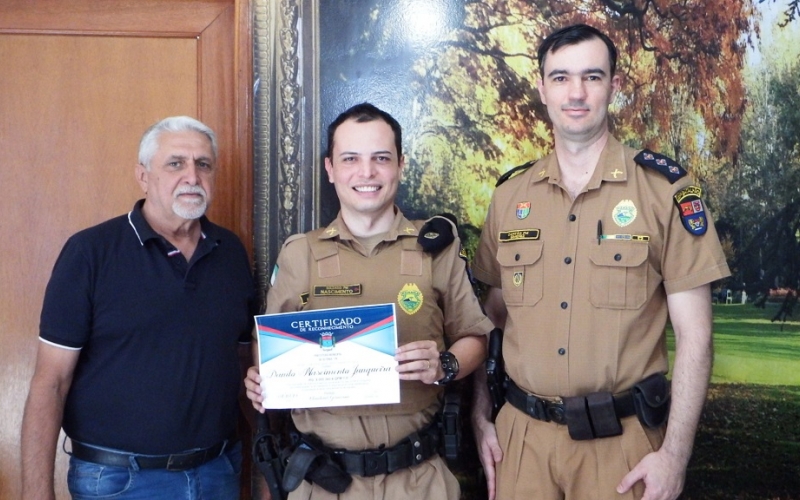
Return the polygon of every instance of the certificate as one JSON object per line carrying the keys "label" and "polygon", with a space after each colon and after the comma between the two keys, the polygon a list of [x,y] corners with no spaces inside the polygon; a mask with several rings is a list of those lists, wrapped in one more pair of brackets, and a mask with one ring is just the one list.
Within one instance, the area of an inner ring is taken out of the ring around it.
{"label": "certificate", "polygon": [[373,305],[272,314],[256,316],[259,363],[264,408],[270,409],[323,407],[400,403],[400,381],[394,357],[397,346],[397,339],[394,304]]}

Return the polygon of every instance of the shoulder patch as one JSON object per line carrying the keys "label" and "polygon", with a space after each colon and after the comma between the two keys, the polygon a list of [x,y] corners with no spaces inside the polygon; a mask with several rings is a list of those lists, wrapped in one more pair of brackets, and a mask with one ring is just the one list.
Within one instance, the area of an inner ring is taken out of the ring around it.
{"label": "shoulder patch", "polygon": [[701,199],[702,191],[702,187],[693,185],[682,189],[675,194],[673,198],[683,225],[688,232],[694,235],[699,236],[706,233],[708,225],[704,204]]}
{"label": "shoulder patch", "polygon": [[511,169],[502,175],[497,181],[495,187],[498,187],[506,181],[515,176],[523,172],[535,164],[536,162],[534,159]]}
{"label": "shoulder patch", "polygon": [[687,174],[686,170],[681,167],[677,162],[668,157],[651,151],[647,149],[643,149],[634,159],[639,165],[653,169],[665,176],[672,185]]}
{"label": "shoulder patch", "polygon": [[420,229],[417,241],[425,252],[435,254],[450,245],[454,240],[457,233],[457,221],[454,215],[447,213],[442,213],[428,219]]}

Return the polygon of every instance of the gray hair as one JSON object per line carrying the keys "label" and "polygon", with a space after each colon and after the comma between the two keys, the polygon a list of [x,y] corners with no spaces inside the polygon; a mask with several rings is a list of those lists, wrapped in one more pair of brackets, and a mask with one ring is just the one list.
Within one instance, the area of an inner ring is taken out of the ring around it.
{"label": "gray hair", "polygon": [[215,133],[208,126],[193,118],[186,116],[174,116],[166,118],[151,126],[147,130],[143,135],[139,146],[138,161],[145,169],[150,170],[150,164],[159,147],[158,141],[162,133],[167,132],[176,132],[193,131],[198,132],[204,135],[209,139],[215,159],[218,157],[218,147]]}

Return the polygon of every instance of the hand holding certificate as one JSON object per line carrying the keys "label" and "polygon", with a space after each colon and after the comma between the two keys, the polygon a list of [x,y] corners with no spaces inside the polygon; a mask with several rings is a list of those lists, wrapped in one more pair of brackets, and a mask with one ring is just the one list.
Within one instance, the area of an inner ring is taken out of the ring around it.
{"label": "hand holding certificate", "polygon": [[396,370],[397,362],[394,358],[397,342],[394,304],[374,305],[263,315],[255,317],[258,336],[259,364],[264,408],[271,409],[324,407],[399,403],[400,399],[399,375]]}

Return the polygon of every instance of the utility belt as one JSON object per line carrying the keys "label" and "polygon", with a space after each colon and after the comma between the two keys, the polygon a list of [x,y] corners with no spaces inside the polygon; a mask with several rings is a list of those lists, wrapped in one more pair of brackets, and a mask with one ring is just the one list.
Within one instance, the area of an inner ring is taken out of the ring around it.
{"label": "utility belt", "polygon": [[636,384],[629,390],[615,395],[607,391],[591,393],[585,396],[566,397],[549,400],[527,393],[518,387],[512,379],[507,379],[506,399],[511,405],[535,419],[567,426],[571,438],[575,440],[586,440],[621,435],[622,431],[620,419],[636,415],[644,426],[651,428],[659,427],[665,423],[668,417],[670,398],[669,384],[664,375],[657,372]]}
{"label": "utility belt", "polygon": [[293,432],[294,447],[281,448],[278,437],[271,433],[260,431],[254,440],[253,454],[254,462],[265,477],[274,499],[285,499],[287,492],[293,491],[305,480],[315,484],[332,493],[343,494],[352,482],[352,475],[367,477],[387,474],[419,464],[438,454],[451,461],[457,459],[461,439],[460,418],[460,396],[458,392],[447,390],[444,395],[442,407],[431,423],[421,430],[412,433],[390,448],[382,446],[376,449],[354,451],[330,448],[313,435]]}
{"label": "utility belt", "polygon": [[226,450],[238,443],[238,437],[233,435],[228,439],[224,440],[210,447],[197,450],[192,450],[180,453],[163,455],[143,455],[130,453],[123,451],[100,448],[71,439],[71,450],[69,454],[77,459],[102,465],[129,468],[134,467],[134,463],[141,469],[162,469],[170,471],[182,471],[199,467],[223,454]]}

